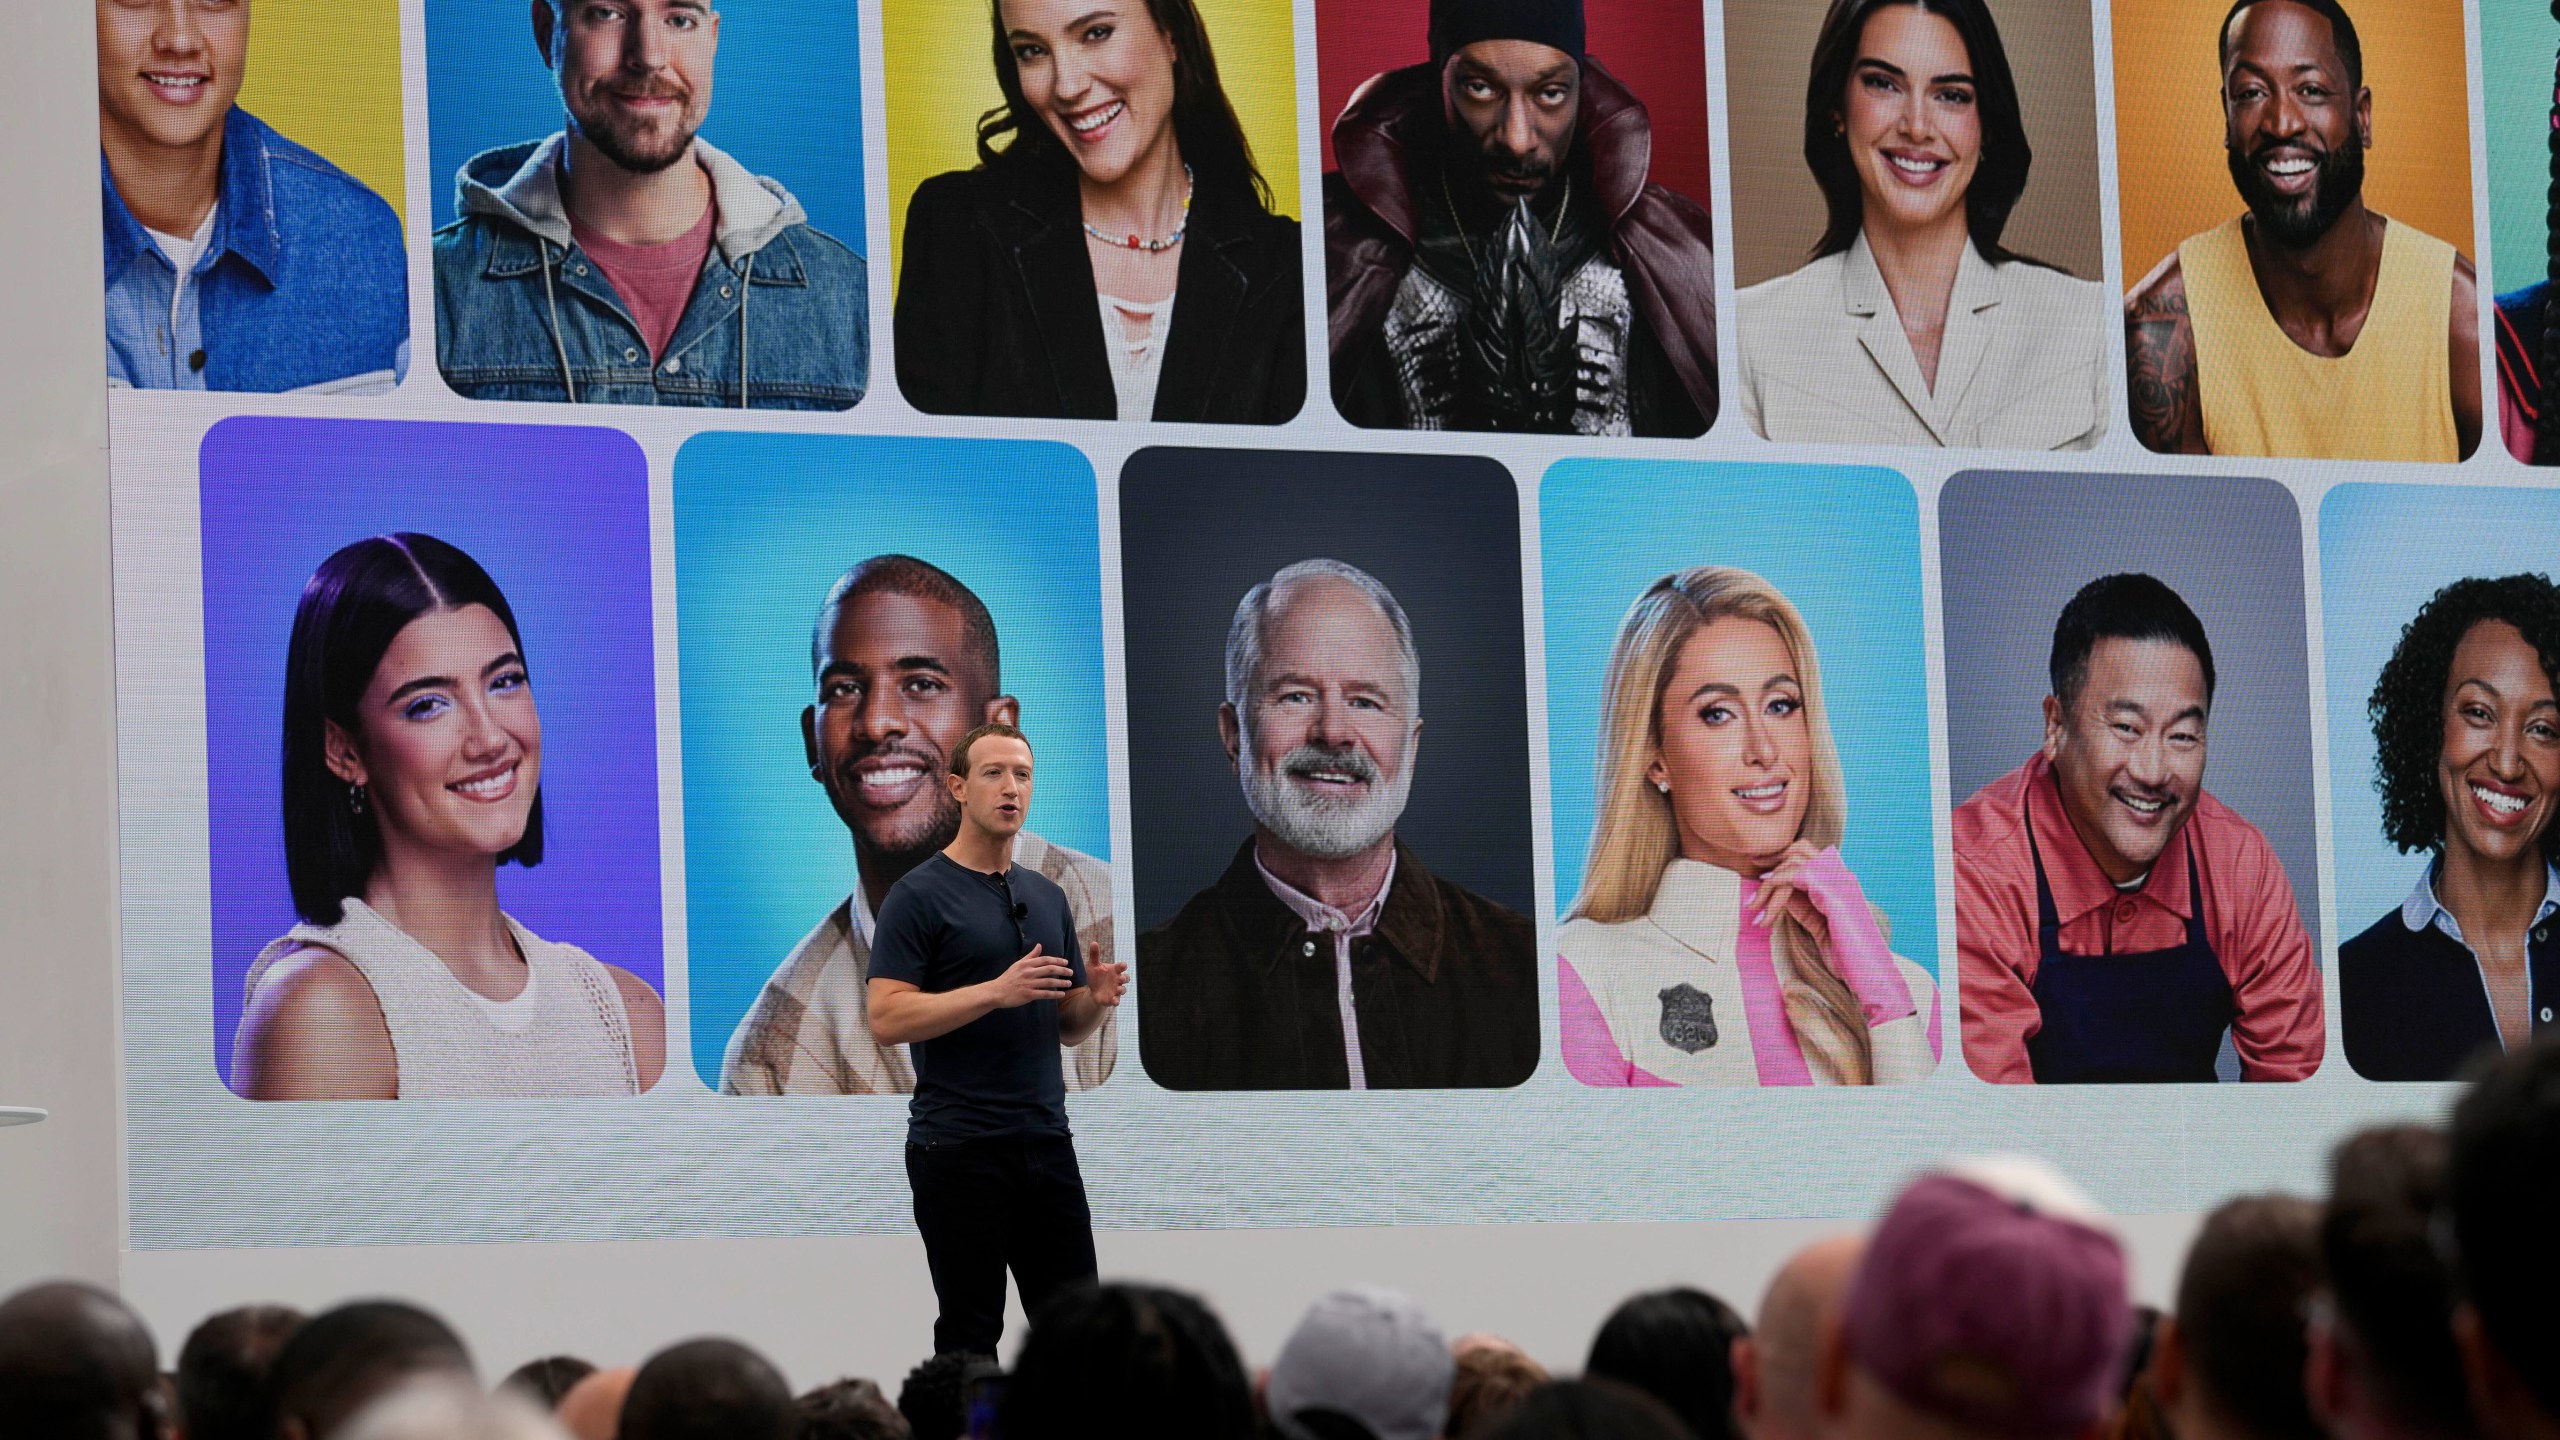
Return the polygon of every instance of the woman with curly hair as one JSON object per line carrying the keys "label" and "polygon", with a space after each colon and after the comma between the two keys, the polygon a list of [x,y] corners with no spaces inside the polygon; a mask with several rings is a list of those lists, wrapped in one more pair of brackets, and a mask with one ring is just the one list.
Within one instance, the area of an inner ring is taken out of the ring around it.
{"label": "woman with curly hair", "polygon": [[2340,949],[2340,977],[2347,1058],[2360,1075],[2373,1080],[2447,1080],[2484,1045],[2519,1046],[2551,1026],[2560,998],[2560,944],[2554,943],[2554,911],[2560,911],[2560,833],[2552,825],[2560,797],[2560,590],[2542,574],[2458,580],[2438,591],[2406,626],[2369,699],[2385,838],[2405,853],[2433,852],[2407,901]]}

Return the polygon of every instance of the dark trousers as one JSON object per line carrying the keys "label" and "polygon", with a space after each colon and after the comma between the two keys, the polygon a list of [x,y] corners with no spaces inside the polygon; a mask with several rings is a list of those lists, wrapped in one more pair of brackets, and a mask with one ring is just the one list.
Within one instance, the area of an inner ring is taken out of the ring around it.
{"label": "dark trousers", "polygon": [[905,1152],[915,1211],[941,1313],[934,1326],[934,1350],[995,1354],[1003,1325],[1006,1270],[1010,1267],[1026,1314],[1035,1316],[1053,1293],[1097,1274],[1088,1203],[1070,1138],[985,1139],[932,1146],[910,1143]]}

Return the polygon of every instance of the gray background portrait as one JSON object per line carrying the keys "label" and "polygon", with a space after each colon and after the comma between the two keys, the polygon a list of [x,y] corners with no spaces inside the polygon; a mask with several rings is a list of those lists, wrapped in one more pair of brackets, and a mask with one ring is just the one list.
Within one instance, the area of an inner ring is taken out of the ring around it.
{"label": "gray background portrait", "polygon": [[2152,574],[2178,592],[2203,624],[2215,661],[2217,687],[2209,722],[2205,790],[2263,831],[2290,877],[2305,927],[2317,945],[2321,935],[2300,518],[2291,494],[2270,480],[1975,472],[1953,476],[1940,494],[1939,517],[1951,796],[1958,803],[2026,761],[2041,744],[2053,625],[2073,593],[2102,574],[2136,571]]}
{"label": "gray background portrait", "polygon": [[1154,449],[1137,452],[1123,468],[1120,499],[1135,916],[1140,931],[1161,924],[1223,873],[1254,823],[1218,738],[1226,637],[1236,606],[1248,590],[1288,564],[1320,556],[1345,561],[1380,579],[1407,611],[1420,657],[1423,730],[1414,784],[1397,832],[1432,873],[1527,916],[1535,912],[1517,490],[1508,471],[1490,459]]}
{"label": "gray background portrait", "polygon": [[[1737,286],[1748,286],[1787,274],[1804,265],[1827,220],[1823,196],[1803,158],[1804,115],[1813,46],[1828,6],[1820,0],[1727,0],[1724,12],[1731,157],[1732,240]],[[2027,186],[2004,229],[2003,245],[2086,280],[2103,281],[2093,43],[2088,0],[1990,0],[1989,7],[2018,89],[2024,126],[2034,155]]]}

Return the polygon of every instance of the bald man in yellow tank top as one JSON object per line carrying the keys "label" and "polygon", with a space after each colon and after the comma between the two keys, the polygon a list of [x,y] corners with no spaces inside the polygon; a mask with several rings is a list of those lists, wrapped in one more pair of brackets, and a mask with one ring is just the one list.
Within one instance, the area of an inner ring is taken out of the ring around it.
{"label": "bald man in yellow tank top", "polygon": [[2228,164],[2248,212],[2188,240],[2137,285],[2127,300],[2130,406],[2137,435],[2155,452],[2452,462],[2470,455],[2481,432],[2475,268],[2449,244],[2368,208],[2361,195],[2364,151],[2372,144],[2372,104],[2354,24],[2337,0],[2237,0],[2219,37]]}

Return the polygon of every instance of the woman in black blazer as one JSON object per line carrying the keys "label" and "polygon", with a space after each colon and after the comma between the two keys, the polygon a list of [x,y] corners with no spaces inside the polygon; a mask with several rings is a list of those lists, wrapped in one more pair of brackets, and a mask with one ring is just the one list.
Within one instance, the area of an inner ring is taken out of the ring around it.
{"label": "woman in black blazer", "polygon": [[978,122],[978,167],[933,177],[917,188],[908,210],[894,326],[897,379],[909,402],[926,413],[1276,424],[1295,416],[1304,399],[1305,345],[1298,223],[1269,211],[1269,192],[1222,86],[1205,29],[1191,0],[1155,0],[1097,13],[1091,0],[994,0],[994,65],[1006,102]]}

